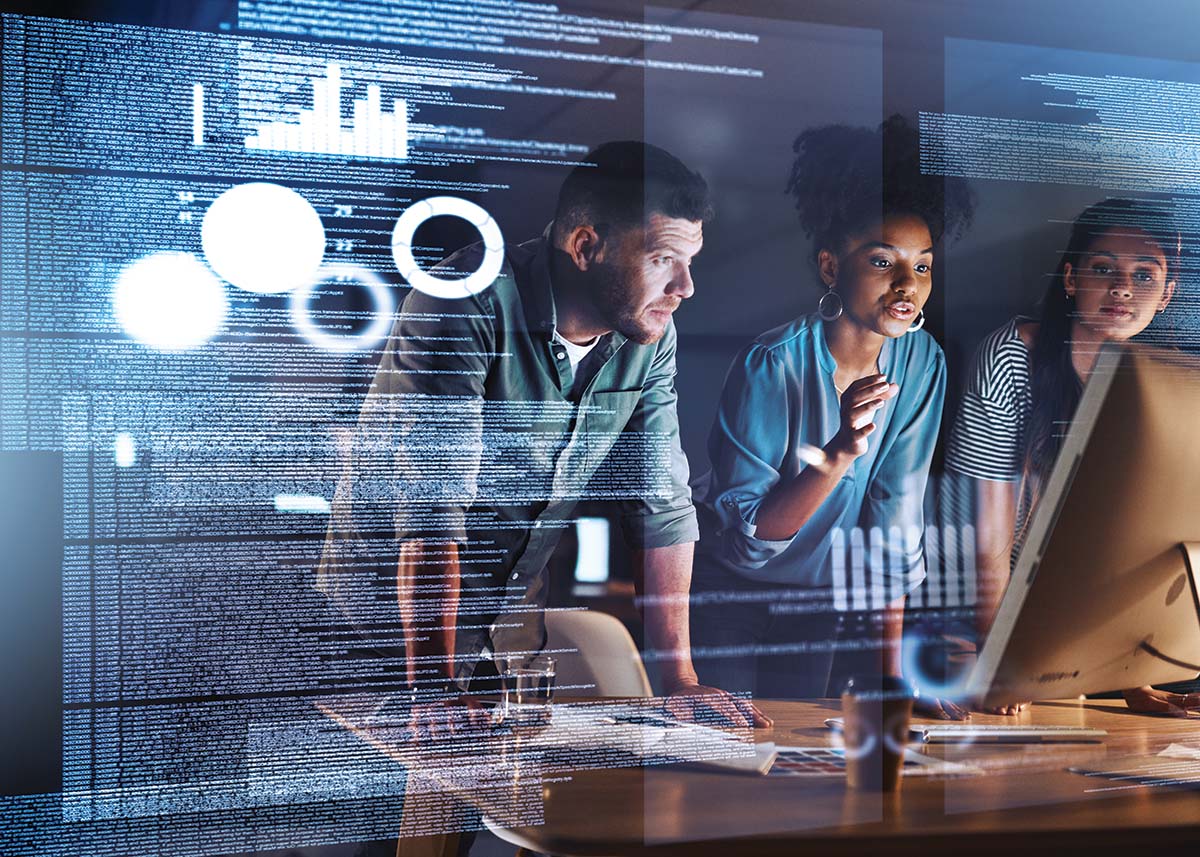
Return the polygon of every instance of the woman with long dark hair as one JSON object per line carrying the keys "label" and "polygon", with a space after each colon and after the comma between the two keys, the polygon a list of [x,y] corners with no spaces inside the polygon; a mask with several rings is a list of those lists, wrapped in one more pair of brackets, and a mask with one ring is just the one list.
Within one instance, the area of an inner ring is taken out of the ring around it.
{"label": "woman with long dark hair", "polygon": [[[760,335],[738,355],[728,373],[708,444],[712,469],[697,481],[695,497],[702,527],[692,586],[696,599],[692,624],[698,669],[706,683],[770,698],[828,696],[834,653],[847,610],[871,596],[879,661],[870,669],[899,676],[899,647],[905,595],[924,579],[923,495],[941,418],[946,373],[942,350],[923,327],[923,307],[931,292],[935,246],[944,233],[958,233],[972,217],[972,198],[965,182],[921,175],[917,132],[896,116],[876,130],[829,125],[799,135],[788,191],[795,200],[823,292],[816,311]],[[964,716],[953,704],[932,701],[930,714]]]}
{"label": "woman with long dark hair", "polygon": [[[973,494],[978,602],[976,616],[980,639],[990,628],[1036,504],[1055,461],[1100,347],[1107,341],[1123,341],[1143,332],[1171,301],[1179,278],[1182,237],[1162,205],[1126,199],[1107,199],[1086,209],[1074,222],[1069,241],[1045,295],[1040,318],[1017,317],[986,337],[977,351],[946,451],[946,470],[967,477],[966,494]],[[1200,706],[1197,696],[1147,688],[1125,690],[1127,704],[1135,710],[1169,713]],[[993,711],[1015,715],[1025,704],[1016,701]]]}

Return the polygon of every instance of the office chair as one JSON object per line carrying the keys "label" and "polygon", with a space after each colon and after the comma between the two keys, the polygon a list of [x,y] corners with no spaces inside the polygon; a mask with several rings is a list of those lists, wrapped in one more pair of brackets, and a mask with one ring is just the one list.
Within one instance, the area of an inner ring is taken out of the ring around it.
{"label": "office chair", "polygon": [[557,658],[555,696],[578,697],[649,697],[653,693],[637,647],[625,626],[616,618],[608,614],[585,610],[548,610],[545,615],[547,635],[546,653]]}

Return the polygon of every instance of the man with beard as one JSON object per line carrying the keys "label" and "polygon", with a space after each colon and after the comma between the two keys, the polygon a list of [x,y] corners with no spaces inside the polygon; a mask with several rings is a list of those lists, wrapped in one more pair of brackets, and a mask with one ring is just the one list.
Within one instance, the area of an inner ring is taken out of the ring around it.
{"label": "man with beard", "polygon": [[[697,526],[688,483],[688,467],[679,442],[674,383],[676,343],[672,314],[694,291],[689,265],[701,248],[703,224],[712,214],[705,180],[664,150],[636,141],[601,145],[570,173],[561,188],[554,221],[541,238],[506,249],[502,272],[485,291],[448,301],[413,289],[403,306],[360,418],[351,482],[344,481],[336,499],[332,535],[358,538],[358,556],[323,561],[320,587],[337,601],[379,606],[380,599],[361,588],[357,597],[333,569],[370,576],[370,553],[378,570],[383,559],[340,510],[385,498],[395,513],[392,569],[401,627],[380,612],[369,636],[382,657],[399,652],[375,674],[402,673],[430,733],[451,730],[486,675],[494,675],[493,654],[527,660],[545,646],[546,565],[579,499],[608,498],[619,504],[622,530],[644,593],[648,644],[663,654],[661,677],[675,712],[711,708],[736,725],[767,722],[750,703],[698,683],[690,655],[687,598]],[[479,244],[449,257],[436,272],[474,272],[489,251]]]}

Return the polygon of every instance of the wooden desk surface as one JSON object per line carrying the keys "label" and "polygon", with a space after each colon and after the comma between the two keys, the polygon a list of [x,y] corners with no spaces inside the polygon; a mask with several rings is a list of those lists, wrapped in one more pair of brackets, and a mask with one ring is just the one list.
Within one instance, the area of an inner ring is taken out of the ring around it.
{"label": "wooden desk surface", "polygon": [[[932,752],[954,761],[969,761],[985,770],[981,775],[952,778],[906,778],[900,793],[886,795],[848,792],[843,780],[788,779],[683,770],[676,767],[582,771],[544,785],[545,824],[512,830],[529,847],[555,854],[822,855],[877,853],[890,855],[954,853],[1024,855],[1088,848],[1091,853],[1193,853],[1200,840],[1200,791],[1136,786],[1069,773],[1064,767],[1078,762],[1129,755],[1154,755],[1173,742],[1200,742],[1200,717],[1184,720],[1132,714],[1121,701],[1070,701],[1040,702],[1018,718],[973,715],[973,723],[1091,726],[1109,731],[1101,745],[986,745],[930,748]],[[755,737],[785,745],[827,745],[830,735],[822,721],[839,713],[836,701],[761,703],[776,724]]]}

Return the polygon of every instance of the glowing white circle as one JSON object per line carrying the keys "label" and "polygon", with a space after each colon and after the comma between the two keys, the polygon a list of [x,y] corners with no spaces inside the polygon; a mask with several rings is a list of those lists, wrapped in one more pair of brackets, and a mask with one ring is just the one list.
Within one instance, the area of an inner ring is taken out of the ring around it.
{"label": "glowing white circle", "polygon": [[229,308],[223,284],[194,254],[178,252],[157,252],[125,266],[118,276],[113,291],[113,306],[116,320],[128,335],[147,346],[161,351],[180,351],[196,347],[208,341],[219,331]]}
{"label": "glowing white circle", "polygon": [[[430,296],[446,299],[463,298],[482,292],[490,286],[500,272],[504,257],[503,235],[499,227],[487,211],[475,203],[458,197],[442,196],[419,201],[405,210],[397,220],[392,237],[392,253],[397,269],[411,286]],[[422,270],[415,261],[412,250],[413,235],[425,221],[437,216],[455,216],[468,221],[479,231],[484,245],[484,258],[478,269],[465,278],[452,280],[441,279]]]}
{"label": "glowing white circle", "polygon": [[258,294],[271,294],[289,291],[312,281],[324,258],[326,238],[319,214],[305,198],[291,189],[273,183],[253,182],[235,186],[222,193],[208,208],[201,228],[201,241],[206,259],[217,274],[238,288]]}
{"label": "glowing white circle", "polygon": [[[390,329],[394,308],[391,291],[386,283],[374,272],[358,266],[338,263],[324,266],[315,279],[292,292],[290,299],[290,314],[293,325],[309,342],[318,347],[329,351],[344,352],[369,349],[385,338]],[[374,305],[371,323],[360,333],[347,335],[334,334],[320,328],[314,322],[309,311],[309,303],[313,290],[318,284],[330,280],[353,282],[366,288],[372,298]]]}

